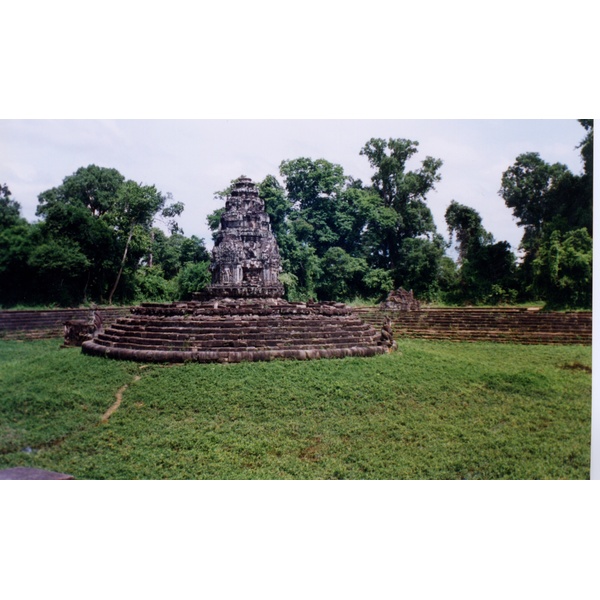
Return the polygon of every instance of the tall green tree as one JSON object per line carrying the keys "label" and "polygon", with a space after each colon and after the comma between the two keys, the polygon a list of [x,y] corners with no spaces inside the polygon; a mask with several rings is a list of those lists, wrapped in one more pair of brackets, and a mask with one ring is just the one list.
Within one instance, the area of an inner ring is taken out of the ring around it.
{"label": "tall green tree", "polygon": [[372,266],[388,270],[393,273],[395,287],[402,286],[425,298],[433,298],[437,293],[440,264],[445,250],[444,240],[437,232],[430,209],[427,205],[427,195],[435,189],[435,184],[441,180],[440,170],[443,161],[428,156],[421,161],[421,166],[414,170],[408,170],[408,162],[418,151],[418,142],[405,139],[389,139],[371,138],[359,153],[366,156],[374,171],[371,189],[378,197],[379,201],[372,204],[367,225],[368,255]]}
{"label": "tall green tree", "polygon": [[[520,247],[524,254],[521,271],[532,297],[538,297],[552,289],[551,281],[543,283],[540,278],[550,275],[550,271],[534,265],[537,258],[545,259],[551,247],[556,249],[559,240],[572,246],[571,232],[584,229],[591,240],[593,230],[593,120],[580,119],[580,123],[587,132],[579,147],[583,164],[583,174],[574,176],[566,166],[559,163],[551,164],[545,162],[536,151],[519,155],[514,163],[503,173],[500,194],[517,219],[517,223],[525,229]],[[563,292],[562,299],[569,305],[586,295],[574,291],[572,300],[567,301]],[[591,254],[577,251],[578,256],[591,258]],[[589,282],[589,292],[591,295],[591,282]],[[556,297],[551,302],[556,306]],[[560,233],[553,237],[555,231]]]}
{"label": "tall green tree", "polygon": [[1,184],[0,189],[0,304],[9,306],[15,303],[25,303],[35,288],[35,278],[29,264],[30,257],[36,246],[36,235],[37,227],[28,223],[20,214],[20,204],[12,198],[12,194],[7,184]]}
{"label": "tall green tree", "polygon": [[299,240],[313,247],[318,256],[322,256],[330,248],[338,245],[341,237],[340,224],[345,207],[345,203],[342,194],[345,188],[346,178],[342,167],[323,159],[314,160],[303,157],[297,159],[283,161],[280,166],[280,173],[283,178],[288,200],[294,209],[287,214],[296,223],[295,230]]}
{"label": "tall green tree", "polygon": [[476,210],[453,200],[446,210],[445,216],[451,243],[454,237],[457,242],[459,268],[454,286],[449,291],[448,298],[456,302],[483,303],[492,303],[515,301],[519,292],[516,274],[516,258],[507,242],[495,242],[493,236],[483,228],[481,216]]}
{"label": "tall green tree", "polygon": [[593,133],[594,123],[594,119],[579,119],[579,122],[586,131],[586,135],[579,146],[583,164],[583,168],[586,190],[587,195],[592,193],[593,177],[594,149],[594,137]]}
{"label": "tall green tree", "polygon": [[160,212],[165,216],[174,217],[184,209],[182,205],[177,206],[165,207],[166,197],[157,190],[155,186],[142,185],[132,181],[126,181],[120,188],[111,211],[109,215],[118,246],[123,249],[116,277],[109,293],[108,302],[111,304],[125,267],[130,249],[134,240],[134,234],[137,234],[137,244],[133,244],[133,250],[138,252],[133,261],[133,267],[138,263],[147,251],[151,244],[151,238],[150,234],[155,217]]}
{"label": "tall green tree", "polygon": [[[58,282],[62,282],[62,289],[69,290],[67,299],[61,294],[60,302],[73,305],[91,299],[102,302],[107,292],[109,283],[115,277],[118,263],[116,242],[109,215],[119,190],[125,179],[117,170],[89,165],[64,178],[62,184],[39,194],[36,214],[42,219],[40,256],[47,252],[54,256],[54,269],[45,275],[43,284],[49,295],[48,301],[55,301],[57,293],[52,291]],[[85,264],[85,272],[78,269],[69,276],[69,265],[72,261],[66,255],[64,269],[59,262],[59,256],[55,256],[53,248],[62,244],[71,249],[69,253],[84,257],[86,261],[79,261],[80,266]],[[60,271],[64,276],[57,280],[55,273]]]}
{"label": "tall green tree", "polygon": [[277,241],[282,261],[282,272],[279,277],[285,287],[287,300],[296,301],[304,301],[316,298],[316,287],[320,272],[319,260],[314,247],[310,242],[311,227],[305,219],[298,217],[299,206],[294,207],[294,200],[289,198],[286,188],[280,184],[276,177],[268,174],[263,181],[259,183],[259,193],[265,204],[265,209],[269,216],[273,233]]}
{"label": "tall green tree", "polygon": [[5,183],[0,185],[0,230],[5,229],[16,224],[21,220],[20,211],[20,204],[11,198],[12,194],[7,184]]}
{"label": "tall green tree", "polygon": [[[560,163],[550,164],[544,161],[537,152],[528,152],[518,156],[514,164],[503,173],[500,194],[504,200],[507,207],[511,208],[519,226],[524,227],[524,235],[520,247],[532,258],[538,246],[545,226],[564,211],[560,191],[572,184],[572,175],[566,166]],[[563,183],[568,178],[568,184]]]}
{"label": "tall green tree", "polygon": [[448,228],[451,245],[454,236],[456,239],[459,262],[464,261],[468,256],[481,247],[493,241],[493,236],[483,228],[481,217],[477,211],[472,208],[452,200],[445,213],[445,218]]}
{"label": "tall green tree", "polygon": [[[90,299],[101,302],[105,300],[112,301],[126,273],[126,285],[121,287],[121,299],[130,299],[134,293],[133,276],[143,256],[147,255],[151,242],[151,230],[154,219],[160,215],[172,220],[184,207],[179,203],[166,204],[168,198],[153,187],[126,180],[117,170],[90,165],[81,168],[63,180],[61,185],[41,193],[38,198],[37,214],[43,219],[40,228],[41,243],[31,263],[42,269],[45,256],[53,269],[46,268],[44,283],[52,300],[57,281],[63,291],[60,301],[64,303],[77,303]],[[57,251],[62,245],[65,249],[62,255]]]}
{"label": "tall green tree", "polygon": [[533,264],[534,277],[533,284],[536,291],[546,302],[547,308],[592,308],[592,292],[593,256],[592,239],[585,227],[564,233],[557,229],[550,232],[541,245]]}
{"label": "tall green tree", "polygon": [[287,212],[287,230],[280,245],[283,249],[282,257],[296,257],[296,261],[290,260],[291,272],[298,280],[300,287],[324,300],[350,300],[358,296],[381,297],[391,288],[389,274],[379,269],[376,274],[370,274],[371,269],[363,238],[366,230],[369,217],[378,199],[371,191],[363,188],[362,183],[345,174],[341,166],[322,159],[313,160],[304,156],[298,159],[282,161],[280,169],[290,207]]}

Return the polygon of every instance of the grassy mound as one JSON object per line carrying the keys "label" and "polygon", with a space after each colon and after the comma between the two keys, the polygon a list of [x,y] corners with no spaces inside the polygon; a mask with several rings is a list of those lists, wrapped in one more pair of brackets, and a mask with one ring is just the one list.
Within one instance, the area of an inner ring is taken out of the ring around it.
{"label": "grassy mound", "polygon": [[[401,341],[398,353],[363,359],[227,364],[144,365],[85,356],[77,349],[59,349],[59,339],[23,343],[0,340],[0,468],[24,465],[69,473],[80,479],[411,479],[548,479],[589,479],[591,412],[591,348],[582,346],[522,346],[506,344]],[[105,423],[101,418],[114,403],[120,389],[123,401]]]}

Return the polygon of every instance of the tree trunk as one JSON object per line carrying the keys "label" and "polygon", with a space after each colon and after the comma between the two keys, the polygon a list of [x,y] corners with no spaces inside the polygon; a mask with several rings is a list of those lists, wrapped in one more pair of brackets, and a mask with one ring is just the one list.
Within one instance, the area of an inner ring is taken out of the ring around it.
{"label": "tree trunk", "polygon": [[149,255],[148,266],[151,268],[153,265],[153,251],[155,238],[155,234],[153,229],[152,228],[151,235],[151,243]]}
{"label": "tree trunk", "polygon": [[91,276],[91,269],[89,269],[87,275],[86,282],[83,291],[83,302],[87,304],[87,291],[89,284]]}
{"label": "tree trunk", "polygon": [[132,225],[129,234],[125,247],[119,270],[114,284],[109,295],[108,304],[111,305],[113,296],[118,286],[124,267],[126,260],[129,245],[131,241],[134,229],[134,225]]}

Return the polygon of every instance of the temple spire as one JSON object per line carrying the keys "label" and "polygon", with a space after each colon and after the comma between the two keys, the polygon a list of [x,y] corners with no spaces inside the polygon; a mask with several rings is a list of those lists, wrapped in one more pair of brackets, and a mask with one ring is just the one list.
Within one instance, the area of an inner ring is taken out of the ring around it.
{"label": "temple spire", "polygon": [[284,288],[278,277],[281,267],[281,260],[276,240],[271,230],[269,217],[265,210],[264,203],[260,198],[257,185],[248,177],[242,176],[235,181],[231,192],[227,199],[224,213],[221,218],[220,227],[216,237],[211,266],[212,282],[207,291],[209,296],[218,297],[245,298],[249,297],[278,298],[283,296]]}

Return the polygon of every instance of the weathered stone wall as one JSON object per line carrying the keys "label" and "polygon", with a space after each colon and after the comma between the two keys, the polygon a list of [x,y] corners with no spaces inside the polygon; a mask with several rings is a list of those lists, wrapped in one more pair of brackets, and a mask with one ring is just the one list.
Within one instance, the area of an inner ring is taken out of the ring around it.
{"label": "weathered stone wall", "polygon": [[592,344],[592,315],[591,311],[571,312],[546,312],[537,310],[514,308],[423,308],[419,311],[388,311],[377,308],[358,308],[354,309],[360,317],[374,326],[380,326],[388,315],[391,319],[395,337],[397,341],[403,337],[429,339],[443,339],[461,341],[485,341],[530,344]]}
{"label": "weathered stone wall", "polygon": [[[22,310],[18,311],[6,310],[0,311],[0,339],[34,339],[58,337],[64,337],[64,325],[66,321],[90,319],[91,309],[52,309],[50,310]],[[113,307],[111,308],[100,308],[96,310],[101,314],[104,326],[110,326],[117,318],[129,314],[131,307]]]}

